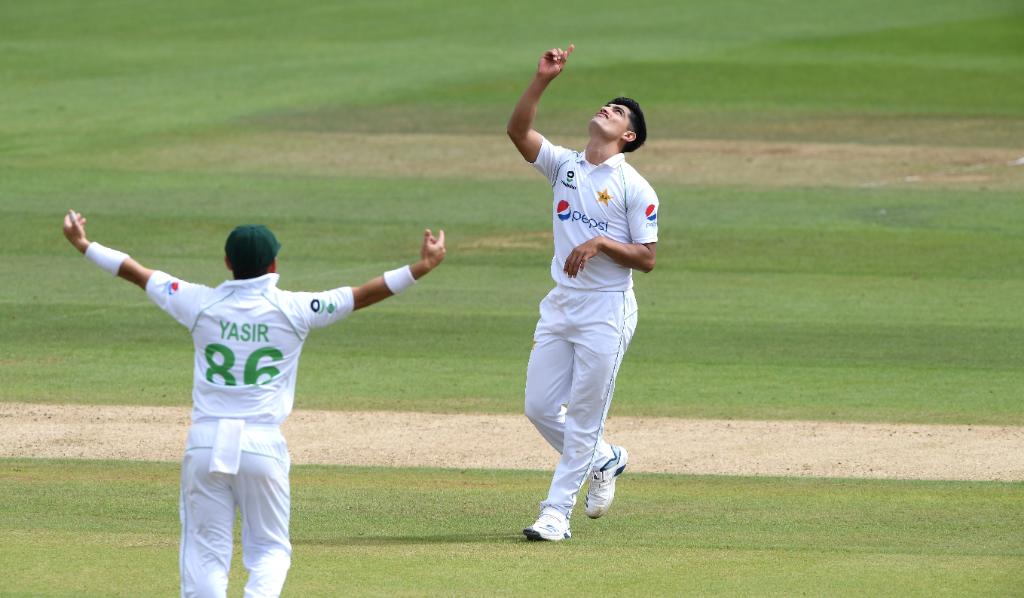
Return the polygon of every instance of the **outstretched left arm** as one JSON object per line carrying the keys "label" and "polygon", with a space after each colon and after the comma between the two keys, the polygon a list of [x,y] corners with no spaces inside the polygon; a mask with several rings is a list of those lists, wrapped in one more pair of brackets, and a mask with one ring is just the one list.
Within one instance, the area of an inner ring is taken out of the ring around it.
{"label": "outstretched left arm", "polygon": [[656,242],[642,244],[634,243],[622,243],[606,237],[599,236],[591,239],[576,247],[567,258],[563,268],[564,272],[571,278],[576,277],[580,271],[584,270],[587,261],[599,253],[603,253],[620,265],[647,273],[654,269],[656,258]]}
{"label": "outstretched left arm", "polygon": [[[113,273],[145,290],[153,270],[144,267],[126,254],[102,246],[91,242],[86,238],[85,230],[86,218],[70,209],[69,213],[64,216],[63,229],[64,235],[73,246],[99,266],[107,268]],[[88,255],[90,245],[94,245],[92,255]],[[120,260],[120,264],[115,263]]]}

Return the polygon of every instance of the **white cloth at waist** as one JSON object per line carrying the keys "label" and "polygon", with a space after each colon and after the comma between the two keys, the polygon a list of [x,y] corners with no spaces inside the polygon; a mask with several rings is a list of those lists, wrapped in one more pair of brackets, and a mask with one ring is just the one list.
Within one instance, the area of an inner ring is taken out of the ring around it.
{"label": "white cloth at waist", "polygon": [[[277,459],[288,460],[287,444],[278,424],[260,424],[246,422],[240,440],[243,453],[257,454]],[[189,429],[185,450],[206,449],[212,449],[216,439],[218,427],[218,420],[209,420],[193,423]]]}

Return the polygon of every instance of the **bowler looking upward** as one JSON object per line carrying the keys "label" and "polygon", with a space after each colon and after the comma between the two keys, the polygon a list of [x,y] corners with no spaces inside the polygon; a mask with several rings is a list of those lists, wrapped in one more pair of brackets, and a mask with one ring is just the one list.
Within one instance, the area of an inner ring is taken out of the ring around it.
{"label": "bowler looking upward", "polygon": [[551,273],[555,286],[542,301],[528,366],[525,395],[525,413],[544,438],[561,454],[537,521],[522,531],[529,540],[559,541],[570,537],[569,520],[582,485],[589,480],[586,515],[595,519],[607,513],[614,496],[616,477],[624,471],[629,458],[625,448],[609,444],[602,436],[618,370],[637,324],[637,306],[633,291],[632,270],[649,272],[655,267],[659,201],[652,187],[625,159],[624,154],[638,149],[646,140],[646,124],[638,102],[621,96],[604,104],[588,123],[589,140],[583,152],[554,145],[532,127],[540,98],[550,82],[562,72],[575,46],[548,50],[541,56],[535,75],[520,98],[507,125],[507,133],[520,154],[546,177],[553,192],[551,211],[554,245]]}

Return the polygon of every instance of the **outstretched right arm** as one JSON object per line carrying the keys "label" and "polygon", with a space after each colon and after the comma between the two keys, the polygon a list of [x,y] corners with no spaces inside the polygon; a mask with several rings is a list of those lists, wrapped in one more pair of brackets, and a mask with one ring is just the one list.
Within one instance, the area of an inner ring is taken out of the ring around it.
{"label": "outstretched right arm", "polygon": [[70,243],[90,260],[113,275],[121,277],[145,290],[148,282],[154,271],[144,267],[126,254],[103,246],[87,239],[85,233],[86,218],[72,210],[64,216],[63,233]]}
{"label": "outstretched right arm", "polygon": [[352,289],[354,306],[352,310],[358,310],[378,302],[400,292],[424,276],[435,268],[443,261],[446,254],[444,230],[440,231],[436,238],[428,228],[424,232],[420,260],[406,267],[386,273],[382,276],[377,277],[358,287]]}
{"label": "outstretched right arm", "polygon": [[556,48],[547,51],[541,56],[536,73],[517,103],[507,125],[507,134],[522,156],[529,162],[533,163],[537,158],[543,142],[543,138],[540,133],[533,129],[538,104],[541,96],[550,82],[560,74],[575,47],[571,43],[567,50]]}

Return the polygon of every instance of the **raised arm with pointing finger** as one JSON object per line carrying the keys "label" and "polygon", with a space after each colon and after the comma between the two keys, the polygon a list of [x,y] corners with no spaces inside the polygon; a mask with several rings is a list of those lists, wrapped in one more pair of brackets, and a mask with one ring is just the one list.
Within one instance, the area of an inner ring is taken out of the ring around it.
{"label": "raised arm with pointing finger", "polygon": [[570,44],[567,50],[556,48],[547,51],[540,58],[537,70],[529,85],[520,98],[507,125],[507,134],[525,159],[531,163],[535,161],[544,138],[533,127],[537,109],[540,98],[550,82],[561,73],[574,49],[574,45]]}

